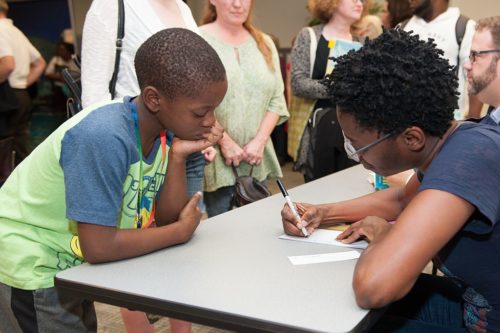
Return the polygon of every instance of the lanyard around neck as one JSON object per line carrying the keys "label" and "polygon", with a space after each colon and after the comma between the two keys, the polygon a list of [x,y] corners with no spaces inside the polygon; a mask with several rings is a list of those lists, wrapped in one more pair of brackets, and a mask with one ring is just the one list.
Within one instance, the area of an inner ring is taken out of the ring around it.
{"label": "lanyard around neck", "polygon": [[[138,148],[139,160],[139,180],[138,178],[139,185],[137,191],[137,203],[135,221],[135,228],[146,228],[150,226],[154,221],[155,208],[156,204],[156,199],[157,189],[160,186],[155,187],[153,195],[151,212],[149,217],[147,221],[143,221],[142,207],[143,191],[143,154],[139,127],[138,114],[136,105],[132,102],[130,102],[130,106],[135,127],[136,139],[137,144]],[[163,170],[166,158],[166,132],[164,129],[160,134],[161,145],[162,151],[162,159],[161,170]]]}

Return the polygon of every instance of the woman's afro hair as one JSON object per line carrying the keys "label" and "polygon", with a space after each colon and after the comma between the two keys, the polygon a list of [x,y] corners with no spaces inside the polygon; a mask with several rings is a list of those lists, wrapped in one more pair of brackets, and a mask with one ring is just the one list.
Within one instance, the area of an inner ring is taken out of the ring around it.
{"label": "woman's afro hair", "polygon": [[376,39],[369,41],[358,51],[351,51],[345,55],[335,59],[336,64],[332,74],[326,77],[324,82],[328,87],[334,103],[341,112],[351,113],[362,128],[379,130],[384,133],[399,133],[410,126],[418,126],[429,135],[442,136],[449,127],[453,118],[454,111],[457,107],[457,79],[454,68],[442,56],[444,51],[437,49],[432,39],[423,41],[411,33],[398,29],[386,31]]}

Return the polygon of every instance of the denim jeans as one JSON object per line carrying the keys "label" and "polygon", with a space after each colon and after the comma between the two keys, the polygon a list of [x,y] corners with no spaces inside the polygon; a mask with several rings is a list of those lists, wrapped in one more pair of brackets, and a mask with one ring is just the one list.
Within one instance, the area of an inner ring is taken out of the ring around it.
{"label": "denim jeans", "polygon": [[225,186],[227,187],[222,187],[212,192],[204,192],[204,198],[205,204],[208,217],[212,217],[226,212],[232,210],[232,198],[234,194],[234,186]]}
{"label": "denim jeans", "polygon": [[[187,194],[190,199],[197,191],[203,192],[204,173],[205,161],[203,154],[197,152],[189,155],[186,161],[186,168],[187,190]],[[200,200],[198,206],[203,212],[205,209],[203,200]]]}
{"label": "denim jeans", "polygon": [[464,290],[449,278],[425,274],[421,274],[411,291],[402,299],[392,304],[388,307],[387,311],[375,325],[370,332],[380,332],[435,333],[457,332],[464,333],[468,332],[464,325],[463,319],[462,294]]}
{"label": "denim jeans", "polygon": [[55,287],[35,290],[22,290],[0,283],[0,332],[11,332],[15,333],[20,332],[97,332],[97,322],[95,310],[92,302],[68,295],[58,293]]}

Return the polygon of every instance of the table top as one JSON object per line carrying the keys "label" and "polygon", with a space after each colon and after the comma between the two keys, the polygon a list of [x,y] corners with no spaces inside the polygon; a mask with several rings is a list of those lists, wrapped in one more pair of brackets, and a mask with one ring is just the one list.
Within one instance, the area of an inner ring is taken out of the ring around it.
{"label": "table top", "polygon": [[[359,308],[356,304],[352,287],[352,277],[356,260],[293,266],[289,260],[288,256],[295,256],[346,251],[351,250],[335,246],[283,240],[277,239],[283,232],[280,213],[285,201],[280,193],[268,198],[201,222],[191,240],[186,244],[175,246],[136,258],[98,265],[85,264],[56,274],[56,286],[63,292],[69,292],[94,300],[160,314],[218,327],[242,331],[305,332],[341,332],[360,331],[369,324],[369,311]],[[361,166],[357,166],[289,190],[292,200],[314,203],[337,201],[356,197],[373,191],[373,187],[367,182],[368,174]]]}

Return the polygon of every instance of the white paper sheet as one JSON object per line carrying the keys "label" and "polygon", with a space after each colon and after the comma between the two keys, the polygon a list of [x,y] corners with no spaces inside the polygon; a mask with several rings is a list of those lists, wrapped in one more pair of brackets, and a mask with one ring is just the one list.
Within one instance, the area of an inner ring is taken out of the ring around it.
{"label": "white paper sheet", "polygon": [[360,254],[359,252],[352,250],[351,251],[332,253],[327,253],[310,255],[296,256],[292,256],[288,257],[292,264],[294,265],[313,264],[317,263],[334,262],[339,261],[350,260],[359,258]]}
{"label": "white paper sheet", "polygon": [[317,229],[308,237],[301,237],[289,236],[284,234],[278,237],[281,239],[298,241],[316,243],[334,245],[336,246],[353,248],[364,249],[368,246],[367,242],[363,240],[354,242],[350,244],[346,244],[336,240],[336,238],[342,231],[333,230]]}

